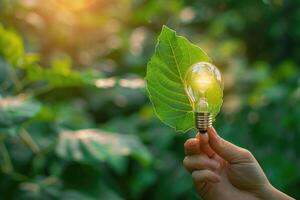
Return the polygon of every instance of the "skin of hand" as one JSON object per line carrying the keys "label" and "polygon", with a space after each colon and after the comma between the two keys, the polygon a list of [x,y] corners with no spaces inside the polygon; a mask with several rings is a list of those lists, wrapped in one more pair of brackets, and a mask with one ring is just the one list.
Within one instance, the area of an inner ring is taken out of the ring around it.
{"label": "skin of hand", "polygon": [[194,138],[188,139],[184,145],[186,156],[183,161],[185,168],[192,174],[192,178],[196,189],[200,196],[205,200],[254,200],[258,199],[279,200],[291,200],[292,198],[274,188],[269,182],[262,169],[252,154],[247,150],[239,147],[221,138],[217,133],[214,128],[209,128],[207,134],[199,134]]}

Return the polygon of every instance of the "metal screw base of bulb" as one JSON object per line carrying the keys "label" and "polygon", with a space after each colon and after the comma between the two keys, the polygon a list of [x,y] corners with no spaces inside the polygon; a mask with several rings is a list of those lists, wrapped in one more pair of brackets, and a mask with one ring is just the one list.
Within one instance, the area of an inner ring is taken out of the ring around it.
{"label": "metal screw base of bulb", "polygon": [[211,127],[212,127],[212,117],[210,113],[208,112],[196,112],[195,115],[195,121],[196,127],[201,134],[205,134],[206,133],[208,128]]}

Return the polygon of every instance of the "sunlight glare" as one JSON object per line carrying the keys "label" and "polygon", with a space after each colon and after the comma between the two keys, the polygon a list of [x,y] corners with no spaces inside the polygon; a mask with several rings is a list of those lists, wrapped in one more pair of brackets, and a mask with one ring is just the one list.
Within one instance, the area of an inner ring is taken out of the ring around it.
{"label": "sunlight glare", "polygon": [[95,0],[52,0],[54,4],[63,9],[74,11],[78,11],[83,10],[89,7],[94,1]]}

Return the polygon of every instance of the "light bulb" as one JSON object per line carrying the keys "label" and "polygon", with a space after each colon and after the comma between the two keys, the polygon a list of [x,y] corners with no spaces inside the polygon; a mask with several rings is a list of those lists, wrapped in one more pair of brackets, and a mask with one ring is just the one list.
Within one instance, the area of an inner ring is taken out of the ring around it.
{"label": "light bulb", "polygon": [[195,121],[196,127],[200,133],[206,133],[208,128],[212,126],[212,116],[211,112],[213,105],[209,105],[209,100],[213,94],[214,90],[220,90],[216,92],[222,93],[223,88],[223,84],[221,74],[217,67],[210,63],[206,62],[199,62],[192,65],[187,71],[185,77],[185,90],[193,109],[195,113]]}

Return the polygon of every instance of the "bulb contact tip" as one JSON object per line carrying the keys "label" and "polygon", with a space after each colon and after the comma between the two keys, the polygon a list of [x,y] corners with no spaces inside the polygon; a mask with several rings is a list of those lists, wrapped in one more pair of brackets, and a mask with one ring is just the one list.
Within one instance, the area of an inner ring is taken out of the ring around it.
{"label": "bulb contact tip", "polygon": [[208,128],[211,127],[212,127],[212,117],[210,113],[208,112],[196,112],[195,115],[195,121],[196,127],[201,134],[205,134],[206,133]]}

